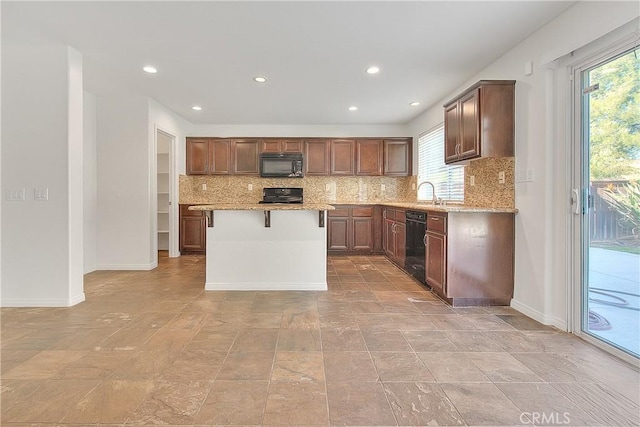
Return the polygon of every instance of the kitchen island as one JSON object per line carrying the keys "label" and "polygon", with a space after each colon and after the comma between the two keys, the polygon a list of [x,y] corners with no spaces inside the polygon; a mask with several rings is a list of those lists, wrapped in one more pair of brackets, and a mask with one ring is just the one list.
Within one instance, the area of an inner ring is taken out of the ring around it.
{"label": "kitchen island", "polygon": [[327,231],[325,225],[325,211],[334,209],[332,205],[303,203],[299,204],[213,204],[192,206],[188,209],[205,211],[208,221],[206,236],[206,290],[326,290]]}

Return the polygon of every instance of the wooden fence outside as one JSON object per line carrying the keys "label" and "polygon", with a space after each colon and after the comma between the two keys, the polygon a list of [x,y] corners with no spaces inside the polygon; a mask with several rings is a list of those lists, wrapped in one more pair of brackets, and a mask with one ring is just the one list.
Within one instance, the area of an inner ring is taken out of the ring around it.
{"label": "wooden fence outside", "polygon": [[622,187],[629,182],[626,180],[609,180],[605,181],[591,181],[589,194],[593,196],[593,208],[589,210],[590,241],[608,241],[615,240],[632,236],[632,231],[631,227],[620,225],[621,216],[606,199],[604,189],[608,188],[617,188]]}

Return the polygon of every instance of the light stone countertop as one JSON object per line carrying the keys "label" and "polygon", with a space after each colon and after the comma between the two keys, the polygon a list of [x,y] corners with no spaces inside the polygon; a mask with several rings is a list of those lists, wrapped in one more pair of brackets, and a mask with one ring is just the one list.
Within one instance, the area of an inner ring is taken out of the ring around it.
{"label": "light stone countertop", "polygon": [[246,203],[221,203],[219,204],[193,205],[188,208],[190,210],[210,211],[219,210],[260,210],[264,211],[287,210],[316,210],[320,211],[331,210],[335,210],[334,206],[330,204],[304,203],[300,204],[282,204],[272,203],[260,204],[256,203],[252,204]]}
{"label": "light stone countertop", "polygon": [[481,207],[466,206],[458,204],[436,205],[429,203],[405,202],[379,202],[378,205],[402,208],[406,209],[426,211],[447,212],[466,213],[518,213],[518,210],[514,208],[503,208]]}
{"label": "light stone countertop", "polygon": [[188,210],[199,210],[203,211],[222,210],[260,210],[264,211],[287,210],[335,210],[334,205],[376,205],[394,207],[405,209],[442,212],[473,213],[517,213],[518,209],[506,208],[474,207],[453,204],[445,205],[433,205],[429,203],[405,202],[332,202],[331,204],[327,203],[322,204],[318,203],[288,204],[226,203],[199,205],[191,205]]}

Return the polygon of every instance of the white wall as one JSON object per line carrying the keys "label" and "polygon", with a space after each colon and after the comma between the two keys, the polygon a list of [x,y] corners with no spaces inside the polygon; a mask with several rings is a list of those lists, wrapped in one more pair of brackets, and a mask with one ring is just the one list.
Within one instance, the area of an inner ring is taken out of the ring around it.
{"label": "white wall", "polygon": [[150,201],[150,167],[148,123],[149,115],[148,98],[138,96],[122,97],[106,97],[98,96],[96,100],[97,122],[97,203],[98,207],[97,222],[97,269],[102,270],[122,269],[127,270],[147,270],[154,267],[149,248],[151,240]]}
{"label": "white wall", "polygon": [[83,205],[84,211],[84,242],[83,255],[84,267],[83,269],[85,274],[96,270],[97,256],[97,143],[96,138],[97,134],[96,123],[96,97],[92,94],[84,92],[83,115],[83,143],[83,167],[84,201]]}
{"label": "white wall", "polygon": [[[567,75],[560,70],[549,69],[549,62],[612,31],[637,17],[639,10],[636,2],[579,2],[468,81],[408,125],[414,137],[444,121],[442,104],[479,79],[516,79],[516,172],[532,169],[534,176],[533,182],[516,182],[516,206],[519,210],[516,219],[515,288],[512,306],[542,322],[563,328],[567,328],[567,297],[570,266],[566,257],[567,242],[566,235],[569,189],[567,166],[571,162],[566,153],[572,142],[565,133],[568,118],[565,85],[559,86],[558,79]],[[533,60],[533,75],[524,76],[524,63]]]}
{"label": "white wall", "polygon": [[[2,306],[69,306],[84,300],[82,289],[82,253],[73,239],[82,240],[82,182],[69,183],[69,179],[75,179],[83,163],[69,166],[69,162],[82,155],[82,104],[81,55],[69,48],[30,38],[9,38],[2,36],[2,139],[3,143],[2,166],[3,199],[2,204]],[[25,201],[4,201],[5,192],[25,189]],[[34,201],[35,188],[48,190],[48,201]],[[81,221],[79,227],[69,224],[70,218]],[[80,209],[71,216],[69,210]]]}

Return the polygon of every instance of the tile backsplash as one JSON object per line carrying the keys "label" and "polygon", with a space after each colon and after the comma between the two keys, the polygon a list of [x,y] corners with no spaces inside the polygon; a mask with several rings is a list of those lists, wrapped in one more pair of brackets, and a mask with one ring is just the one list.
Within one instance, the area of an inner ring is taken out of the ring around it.
{"label": "tile backsplash", "polygon": [[[345,203],[416,202],[416,176],[404,177],[307,176],[303,178],[262,178],[258,176],[192,176],[180,175],[179,180],[180,191],[179,204],[236,203],[256,203],[261,200],[263,187],[303,187],[305,201],[311,203]],[[464,205],[472,207],[490,207],[515,208],[515,195],[514,180],[515,158],[481,158],[469,162],[465,169],[465,196]],[[498,183],[498,175],[501,171],[505,172],[505,184]],[[474,186],[471,185],[471,176],[474,176]]]}
{"label": "tile backsplash", "polygon": [[411,191],[411,182],[415,183],[415,177],[359,177],[309,176],[302,178],[263,178],[256,176],[189,176],[181,175],[179,180],[180,190],[180,204],[233,203],[256,203],[262,199],[262,187],[304,187],[304,196],[305,202],[314,203],[341,203],[399,201],[411,202],[415,200],[415,191]]}
{"label": "tile backsplash", "polygon": [[[473,207],[515,208],[515,159],[512,157],[504,158],[482,158],[470,161],[469,165],[465,166],[465,185],[464,189],[465,195],[464,205]],[[504,183],[499,183],[499,173],[504,172]],[[474,185],[471,185],[471,177],[474,177]]]}

